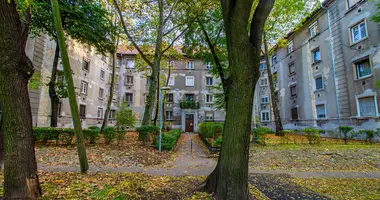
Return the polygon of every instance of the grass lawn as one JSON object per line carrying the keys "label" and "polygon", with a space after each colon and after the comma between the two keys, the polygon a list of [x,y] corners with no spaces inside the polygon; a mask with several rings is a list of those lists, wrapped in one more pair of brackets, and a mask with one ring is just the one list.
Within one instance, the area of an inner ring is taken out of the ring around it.
{"label": "grass lawn", "polygon": [[334,199],[344,200],[348,200],[353,199],[351,200],[364,199],[371,199],[375,200],[380,199],[380,179],[352,178],[343,178],[345,179],[337,178],[294,178],[291,180],[298,184],[311,189],[319,193],[330,197]]}
{"label": "grass lawn", "polygon": [[380,171],[380,145],[378,144],[367,145],[357,141],[350,141],[349,144],[345,145],[342,140],[327,139],[323,139],[319,145],[309,145],[303,136],[288,136],[288,144],[281,144],[281,138],[273,135],[267,135],[267,146],[257,145],[252,145],[250,148],[250,169],[263,170],[305,171]]}

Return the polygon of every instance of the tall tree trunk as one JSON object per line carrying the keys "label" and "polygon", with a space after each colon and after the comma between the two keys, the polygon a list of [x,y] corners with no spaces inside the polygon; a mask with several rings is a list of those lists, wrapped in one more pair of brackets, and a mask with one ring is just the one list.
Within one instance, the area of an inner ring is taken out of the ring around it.
{"label": "tall tree trunk", "polygon": [[160,71],[158,71],[157,80],[157,85],[156,94],[157,92],[156,99],[156,103],[155,114],[153,122],[153,125],[156,126],[157,122],[158,115],[159,109],[159,101],[160,85]]}
{"label": "tall tree trunk", "polygon": [[269,61],[269,55],[267,42],[266,38],[266,34],[265,32],[263,33],[264,43],[265,55],[267,71],[268,75],[270,89],[271,99],[272,108],[274,116],[274,118],[276,126],[276,135],[281,135],[282,133],[283,128],[279,111],[278,106],[278,95],[275,94],[275,89],[273,81],[273,77]]}
{"label": "tall tree trunk", "polygon": [[84,142],[84,138],[81,126],[75,92],[74,87],[68,55],[64,36],[59,8],[58,1],[56,0],[51,0],[52,7],[54,16],[55,25],[56,27],[59,44],[61,51],[61,55],[67,87],[71,113],[74,127],[74,131],[75,133],[79,159],[81,171],[83,173],[87,173],[88,167],[88,162]]}
{"label": "tall tree trunk", "polygon": [[163,2],[162,0],[158,0],[159,12],[159,19],[158,26],[156,43],[155,50],[154,60],[152,68],[152,72],[150,78],[150,84],[149,91],[143,117],[142,125],[147,125],[151,124],[151,122],[152,112],[157,93],[156,92],[157,82],[157,78],[160,68],[160,64],[162,53],[163,28],[164,24],[163,7]]}
{"label": "tall tree trunk", "polygon": [[58,115],[58,111],[59,99],[57,93],[56,95],[55,85],[56,81],[57,69],[59,58],[59,53],[60,51],[57,39],[55,39],[56,43],[55,53],[54,58],[51,75],[50,81],[48,85],[49,89],[49,95],[51,103],[51,107],[50,126],[53,127],[57,127]]}
{"label": "tall tree trunk", "polygon": [[[167,130],[166,121],[166,119],[165,106],[164,106],[166,102],[166,92],[163,97],[162,115],[163,125],[163,130]],[[166,87],[170,86],[169,85],[169,81],[171,74],[171,60],[169,57],[168,73],[168,75],[166,81]]]}
{"label": "tall tree trunk", "polygon": [[0,101],[0,168],[3,169],[4,165],[4,135],[2,129],[2,120],[3,122],[2,113],[2,105]]}
{"label": "tall tree trunk", "polygon": [[30,15],[28,7],[25,12],[25,20],[22,25],[14,0],[6,1],[4,0],[0,2],[0,65],[0,101],[3,107],[1,132],[4,134],[4,148],[5,152],[4,169],[4,199],[36,199],[41,196],[41,191],[38,178],[34,147],[34,140],[32,128],[32,119],[30,102],[28,90],[28,82],[34,71],[31,61],[25,54],[25,47],[28,35]]}

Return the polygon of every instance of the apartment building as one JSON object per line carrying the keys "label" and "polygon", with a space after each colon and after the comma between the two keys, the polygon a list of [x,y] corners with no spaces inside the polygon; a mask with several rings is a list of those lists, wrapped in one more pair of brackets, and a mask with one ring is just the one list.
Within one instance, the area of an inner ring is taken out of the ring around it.
{"label": "apartment building", "polygon": [[[340,125],[350,125],[358,129],[376,129],[380,128],[379,102],[380,82],[380,25],[371,21],[370,17],[376,13],[375,2],[364,0],[326,0],[319,9],[306,19],[301,28],[288,34],[285,39],[289,40],[287,47],[276,48],[270,60],[272,73],[275,79],[276,94],[279,98],[279,109],[284,129],[299,129],[305,127],[316,127],[326,130],[336,129]],[[270,95],[266,68],[264,61],[260,68],[261,76],[257,86],[256,95],[256,104],[261,104],[260,108],[254,110],[262,125],[274,128],[272,109],[270,105]]]}
{"label": "apartment building", "polygon": [[[171,59],[169,63],[171,69],[168,84],[169,90],[165,91],[166,95],[164,106],[164,115],[166,121],[171,128],[179,128],[184,131],[189,132],[198,131],[198,124],[204,121],[224,121],[225,116],[224,112],[216,109],[213,104],[215,98],[213,94],[221,93],[214,87],[221,81],[210,74],[211,63],[204,63],[203,61],[190,59],[185,57],[184,59]],[[135,60],[137,53],[135,50],[131,50],[119,48],[118,54],[120,73],[120,81],[119,94],[119,101],[127,103],[137,115],[140,123],[142,120],[145,106],[146,96],[148,92],[149,84],[149,70],[138,70],[135,66]],[[162,69],[159,73],[168,78],[168,69]]]}

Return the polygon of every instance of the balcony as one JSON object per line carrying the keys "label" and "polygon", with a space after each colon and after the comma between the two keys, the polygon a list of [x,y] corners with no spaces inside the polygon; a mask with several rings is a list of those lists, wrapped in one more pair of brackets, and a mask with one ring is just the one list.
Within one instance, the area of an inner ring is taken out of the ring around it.
{"label": "balcony", "polygon": [[195,101],[180,101],[179,104],[180,108],[183,109],[199,109],[200,107],[200,106],[199,102]]}

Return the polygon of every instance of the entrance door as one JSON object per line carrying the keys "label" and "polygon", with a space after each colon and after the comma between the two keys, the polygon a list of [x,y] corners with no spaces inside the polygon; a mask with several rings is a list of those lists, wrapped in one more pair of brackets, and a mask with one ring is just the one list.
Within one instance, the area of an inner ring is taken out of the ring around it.
{"label": "entrance door", "polygon": [[194,114],[186,114],[185,119],[186,117],[185,128],[185,132],[193,132],[194,124]]}

